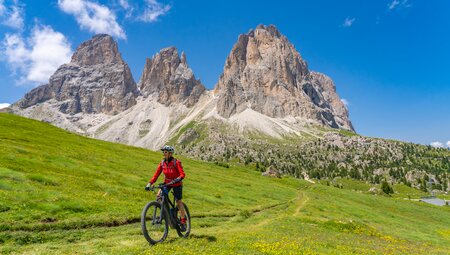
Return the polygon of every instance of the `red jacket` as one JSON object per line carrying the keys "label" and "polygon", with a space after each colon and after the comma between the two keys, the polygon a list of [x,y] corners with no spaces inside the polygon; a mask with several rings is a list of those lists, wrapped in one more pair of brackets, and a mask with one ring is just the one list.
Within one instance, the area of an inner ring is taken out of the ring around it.
{"label": "red jacket", "polygon": [[[173,158],[168,161],[164,160],[158,165],[156,172],[153,177],[150,181],[151,184],[155,183],[159,176],[160,176],[161,172],[163,172],[165,177],[164,183],[168,183],[172,181],[177,178],[184,179],[185,175],[182,165],[180,161],[174,158]],[[182,181],[179,182],[172,185],[170,186],[172,187],[182,186]],[[174,161],[175,159],[176,163],[174,164],[173,160]]]}

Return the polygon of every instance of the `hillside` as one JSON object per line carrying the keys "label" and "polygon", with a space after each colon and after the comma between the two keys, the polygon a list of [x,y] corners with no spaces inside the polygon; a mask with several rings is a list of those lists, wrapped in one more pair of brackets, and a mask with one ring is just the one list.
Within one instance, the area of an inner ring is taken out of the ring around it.
{"label": "hillside", "polygon": [[[241,130],[240,125],[228,125],[221,122],[211,121],[193,121],[182,127],[168,142],[177,146],[182,155],[212,162],[240,162],[259,171],[265,171],[269,166],[282,174],[286,174],[299,178],[312,178],[332,181],[336,178],[352,178],[374,184],[378,184],[385,180],[393,184],[403,184],[420,189],[442,193],[448,190],[450,181],[450,149],[440,148],[379,138],[366,137],[344,130],[339,130],[311,125],[305,126],[303,130],[290,135],[286,135],[278,138],[253,130]],[[263,128],[267,123],[260,122]]]}
{"label": "hillside", "polygon": [[0,253],[39,254],[161,254],[165,253],[182,254],[423,254],[447,254],[450,246],[450,208],[432,206],[404,199],[409,195],[416,199],[424,193],[403,185],[394,188],[399,192],[393,197],[376,196],[353,190],[359,184],[354,181],[344,182],[344,189],[320,184],[314,184],[289,177],[277,179],[263,177],[252,167],[236,164],[226,167],[181,157],[187,176],[185,183],[185,201],[190,208],[193,218],[192,236],[188,239],[178,239],[173,229],[169,233],[169,239],[163,244],[150,247],[140,233],[139,214],[146,202],[154,199],[142,189],[161,159],[160,153],[138,148],[91,139],[73,134],[45,123],[8,114],[0,114]]}

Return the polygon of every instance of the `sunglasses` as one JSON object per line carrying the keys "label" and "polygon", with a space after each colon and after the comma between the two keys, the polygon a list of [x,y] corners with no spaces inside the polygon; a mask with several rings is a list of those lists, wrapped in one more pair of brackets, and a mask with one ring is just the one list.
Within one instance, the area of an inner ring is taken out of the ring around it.
{"label": "sunglasses", "polygon": [[170,153],[167,151],[163,151],[164,154]]}

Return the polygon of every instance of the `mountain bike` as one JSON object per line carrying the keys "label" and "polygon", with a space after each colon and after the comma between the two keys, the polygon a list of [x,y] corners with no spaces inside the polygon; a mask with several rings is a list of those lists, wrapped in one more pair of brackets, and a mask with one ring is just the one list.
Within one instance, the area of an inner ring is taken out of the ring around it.
{"label": "mountain bike", "polygon": [[191,217],[187,206],[183,202],[186,216],[186,225],[184,230],[181,221],[181,216],[178,208],[176,205],[176,200],[174,196],[173,203],[169,197],[169,193],[167,189],[167,185],[161,184],[151,188],[151,191],[155,192],[155,188],[161,190],[160,195],[156,201],[149,202],[143,209],[141,215],[141,225],[143,234],[146,239],[151,245],[162,242],[167,238],[169,226],[177,231],[179,237],[187,238],[189,236],[191,228]]}

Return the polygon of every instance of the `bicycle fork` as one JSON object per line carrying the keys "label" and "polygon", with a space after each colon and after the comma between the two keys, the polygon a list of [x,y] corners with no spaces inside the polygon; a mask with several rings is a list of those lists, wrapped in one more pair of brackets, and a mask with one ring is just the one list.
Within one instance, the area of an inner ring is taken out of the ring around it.
{"label": "bicycle fork", "polygon": [[[167,207],[165,203],[161,203],[161,210],[159,215],[157,215],[157,209],[156,207],[153,213],[152,225],[158,224],[162,224],[162,221],[164,217],[164,215],[165,213],[167,217],[166,218],[171,226],[174,227],[172,216],[172,215],[168,213],[166,207]],[[157,217],[158,216],[160,217]]]}
{"label": "bicycle fork", "polygon": [[[157,215],[157,208],[156,206],[154,212],[153,210],[152,225],[161,224],[162,224],[163,215],[164,211],[164,203],[162,203],[161,206],[161,210],[159,215]],[[158,216],[160,217],[157,217]]]}

